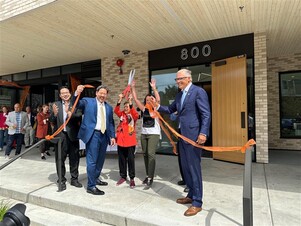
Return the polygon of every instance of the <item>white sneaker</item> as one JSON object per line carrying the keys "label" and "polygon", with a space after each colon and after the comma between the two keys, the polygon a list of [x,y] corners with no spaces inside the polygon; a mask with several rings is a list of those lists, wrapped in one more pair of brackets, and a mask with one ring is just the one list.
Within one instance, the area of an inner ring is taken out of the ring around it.
{"label": "white sneaker", "polygon": [[0,148],[0,152],[1,151],[4,149]]}
{"label": "white sneaker", "polygon": [[9,155],[5,155],[5,159],[10,159]]}

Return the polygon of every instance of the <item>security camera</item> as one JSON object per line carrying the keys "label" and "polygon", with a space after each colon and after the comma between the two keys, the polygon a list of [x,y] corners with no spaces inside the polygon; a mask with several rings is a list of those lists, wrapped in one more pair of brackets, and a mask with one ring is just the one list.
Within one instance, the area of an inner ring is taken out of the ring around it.
{"label": "security camera", "polygon": [[128,55],[130,52],[130,50],[122,50],[122,52],[124,55]]}

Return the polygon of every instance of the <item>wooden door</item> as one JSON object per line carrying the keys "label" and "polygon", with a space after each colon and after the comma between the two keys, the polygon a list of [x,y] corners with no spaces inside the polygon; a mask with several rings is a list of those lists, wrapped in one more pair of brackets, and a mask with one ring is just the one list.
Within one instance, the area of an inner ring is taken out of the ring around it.
{"label": "wooden door", "polygon": [[[243,56],[228,58],[224,60],[215,62],[212,63],[212,132],[213,146],[243,146],[247,141],[247,89],[247,67],[246,58],[243,54]],[[213,152],[213,158],[215,159],[238,163],[244,163],[244,155],[240,152]]]}

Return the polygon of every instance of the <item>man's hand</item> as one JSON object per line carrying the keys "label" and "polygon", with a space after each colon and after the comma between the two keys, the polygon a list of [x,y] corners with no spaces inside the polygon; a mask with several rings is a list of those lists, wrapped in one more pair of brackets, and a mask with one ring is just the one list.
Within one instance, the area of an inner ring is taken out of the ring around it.
{"label": "man's hand", "polygon": [[52,107],[52,109],[54,116],[57,116],[59,108],[58,107],[56,104],[53,104]]}
{"label": "man's hand", "polygon": [[116,141],[115,138],[111,138],[111,146],[115,146],[116,145]]}
{"label": "man's hand", "polygon": [[82,93],[85,87],[82,85],[78,85],[77,88],[76,93],[77,91],[77,95],[78,94]]}
{"label": "man's hand", "polygon": [[196,142],[197,143],[201,145],[202,145],[206,142],[207,138],[205,135],[201,134],[200,133]]}

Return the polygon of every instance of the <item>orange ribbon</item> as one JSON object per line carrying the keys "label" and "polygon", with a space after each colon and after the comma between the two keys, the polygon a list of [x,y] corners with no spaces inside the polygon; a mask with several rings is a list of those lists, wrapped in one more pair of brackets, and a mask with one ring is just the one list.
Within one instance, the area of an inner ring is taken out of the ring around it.
{"label": "orange ribbon", "polygon": [[[174,135],[178,138],[180,138],[192,145],[198,148],[204,149],[204,150],[217,152],[232,151],[240,151],[243,153],[250,147],[256,144],[255,140],[254,139],[250,139],[246,144],[242,146],[222,147],[214,147],[204,146],[199,144],[184,136],[180,134],[169,125],[163,118],[160,114],[160,113],[155,110],[154,109],[150,104],[146,104],[145,106],[149,111],[151,115],[153,118],[158,117]],[[172,140],[171,143],[174,147],[174,143]],[[168,138],[171,140],[171,137]]]}
{"label": "orange ribbon", "polygon": [[[46,140],[50,140],[52,139],[60,133],[68,123],[71,117],[68,117],[66,121],[51,135],[47,135],[45,138]],[[76,99],[73,105],[71,111],[71,113],[72,115],[78,102],[80,97],[80,94],[79,94]],[[84,85],[85,88],[94,88],[93,86],[89,85]]]}

